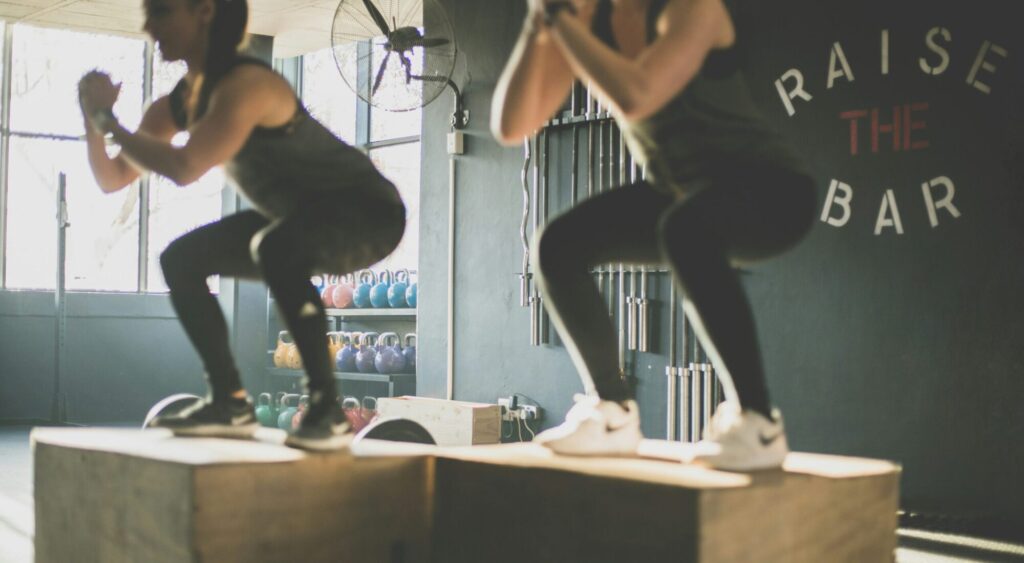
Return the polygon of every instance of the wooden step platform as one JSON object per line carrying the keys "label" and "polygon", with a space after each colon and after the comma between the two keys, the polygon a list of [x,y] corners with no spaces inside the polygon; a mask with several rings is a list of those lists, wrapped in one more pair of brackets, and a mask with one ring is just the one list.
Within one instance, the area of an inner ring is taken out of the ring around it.
{"label": "wooden step platform", "polygon": [[642,452],[651,459],[563,458],[530,444],[444,448],[366,441],[351,454],[307,454],[281,446],[283,431],[266,430],[254,441],[173,438],[163,430],[37,429],[32,433],[35,460],[36,562],[224,562],[509,563],[778,561],[783,562],[853,562],[894,561],[899,466],[883,461],[791,453],[783,470],[752,473],[719,472],[679,462],[690,454],[686,445],[647,440]]}

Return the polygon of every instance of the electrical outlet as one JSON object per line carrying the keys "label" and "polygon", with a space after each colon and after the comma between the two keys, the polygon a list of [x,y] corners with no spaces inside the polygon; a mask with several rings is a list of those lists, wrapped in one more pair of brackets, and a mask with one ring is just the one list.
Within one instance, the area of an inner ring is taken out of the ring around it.
{"label": "electrical outlet", "polygon": [[540,416],[540,408],[536,406],[532,405],[520,405],[518,412],[520,418],[527,421],[534,421],[539,420]]}
{"label": "electrical outlet", "polygon": [[507,397],[503,398],[498,398],[497,403],[501,409],[501,421],[514,421],[517,415],[511,409],[511,398]]}

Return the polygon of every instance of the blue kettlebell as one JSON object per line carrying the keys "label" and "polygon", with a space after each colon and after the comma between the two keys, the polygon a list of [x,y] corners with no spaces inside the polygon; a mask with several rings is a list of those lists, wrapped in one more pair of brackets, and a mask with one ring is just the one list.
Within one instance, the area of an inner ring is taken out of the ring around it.
{"label": "blue kettlebell", "polygon": [[362,270],[357,277],[359,282],[354,291],[353,296],[353,303],[356,308],[367,308],[371,307],[371,295],[372,289],[377,282],[376,274],[369,270]]}
{"label": "blue kettlebell", "polygon": [[375,366],[378,373],[385,374],[393,374],[402,373],[405,367],[405,359],[401,351],[399,336],[393,332],[382,333],[378,340],[377,353],[375,359]]}
{"label": "blue kettlebell", "polygon": [[406,293],[410,276],[409,270],[404,269],[395,272],[394,277],[395,281],[389,288],[387,292],[387,299],[391,308],[406,308],[409,306],[406,298]]}
{"label": "blue kettlebell", "polygon": [[357,352],[356,348],[352,343],[351,333],[341,333],[343,347],[337,353],[335,357],[335,364],[338,371],[351,373],[356,371],[356,365],[355,361]]}
{"label": "blue kettlebell", "polygon": [[378,333],[369,332],[362,335],[360,342],[360,347],[356,355],[355,361],[357,370],[361,373],[373,373],[376,371],[375,364],[376,350],[374,346],[376,343]]}
{"label": "blue kettlebell", "polygon": [[375,308],[389,308],[388,296],[388,292],[393,280],[393,274],[387,270],[383,270],[378,276],[378,283],[371,288],[370,297],[371,305]]}
{"label": "blue kettlebell", "polygon": [[416,369],[416,343],[417,337],[415,333],[408,333],[404,339],[404,346],[402,353],[406,361],[405,368],[405,373],[415,373]]}
{"label": "blue kettlebell", "polygon": [[418,296],[418,284],[415,282],[410,283],[406,290],[406,300],[409,307],[413,308],[417,308]]}

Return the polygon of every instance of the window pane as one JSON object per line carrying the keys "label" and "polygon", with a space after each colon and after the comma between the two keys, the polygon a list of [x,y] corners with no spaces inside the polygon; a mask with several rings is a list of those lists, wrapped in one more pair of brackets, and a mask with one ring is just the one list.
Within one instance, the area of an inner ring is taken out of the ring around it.
{"label": "window pane", "polygon": [[155,55],[153,61],[153,75],[152,96],[154,100],[170,93],[187,71],[187,67],[183,61],[166,62],[161,59],[159,55]]}
{"label": "window pane", "polygon": [[370,152],[371,159],[381,172],[396,185],[406,206],[407,223],[404,237],[395,252],[378,264],[375,268],[397,269],[406,268],[412,270],[417,269],[418,257],[420,171],[420,143],[416,142],[377,149]]}
{"label": "window pane", "polygon": [[336,135],[350,144],[354,144],[356,139],[356,95],[343,80],[338,70],[330,48],[306,54],[302,56],[303,72],[301,97],[310,114],[322,123]]}
{"label": "window pane", "polygon": [[67,231],[67,289],[134,291],[137,287],[138,239],[138,195],[137,184],[113,194],[102,194],[95,182],[87,162],[85,142],[24,138],[12,136],[10,143],[9,190],[8,195],[7,286],[11,288],[40,288],[51,289],[55,287],[57,242],[56,223],[58,173],[63,170],[67,175],[68,212],[70,225]]}
{"label": "window pane", "polygon": [[[180,187],[164,177],[154,174],[150,174],[150,200],[149,241],[147,262],[148,274],[148,292],[166,292],[167,288],[159,261],[160,254],[174,239],[198,227],[219,219],[222,214],[222,191],[225,183],[224,174],[220,167],[216,167],[194,183],[184,187]],[[214,275],[208,281],[212,291],[218,291],[218,278]]]}
{"label": "window pane", "polygon": [[[224,173],[220,167],[216,167],[194,183],[185,187],[179,187],[165,177],[155,174],[150,174],[149,236],[147,252],[147,292],[167,292],[167,288],[159,261],[160,254],[173,240],[197,227],[219,219],[222,214],[222,191],[225,184]],[[188,70],[184,63],[179,61],[167,63],[158,55],[154,58],[152,91],[154,100],[169,93]],[[173,144],[181,146],[188,140],[188,134],[182,131],[172,140]],[[208,280],[212,291],[218,291],[218,277],[214,276]]]}
{"label": "window pane", "polygon": [[108,72],[115,83],[122,83],[120,95],[113,109],[125,127],[135,130],[141,119],[144,42],[140,40],[16,24],[14,28],[11,84],[11,129],[17,131],[38,132],[76,136],[84,134],[83,121],[77,98],[77,84],[82,75],[95,68]]}
{"label": "window pane", "polygon": [[[379,107],[371,107],[370,122],[370,141],[378,141],[420,135],[421,131],[422,109],[418,107],[422,100],[417,88],[408,91],[398,88],[381,88],[374,100],[377,105],[404,109],[415,108],[409,111],[389,111]],[[401,81],[405,71],[403,66],[393,54],[388,63],[384,80]],[[423,69],[423,48],[414,48],[411,58],[411,72],[415,75],[421,74]],[[372,75],[377,72],[386,53],[382,46],[375,45],[372,52]]]}

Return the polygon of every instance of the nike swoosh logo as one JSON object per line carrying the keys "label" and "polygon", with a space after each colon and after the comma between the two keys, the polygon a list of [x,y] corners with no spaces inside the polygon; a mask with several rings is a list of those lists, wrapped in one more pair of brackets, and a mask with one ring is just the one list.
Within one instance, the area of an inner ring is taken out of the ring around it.
{"label": "nike swoosh logo", "polygon": [[611,432],[615,432],[624,428],[629,425],[629,421],[627,420],[615,425],[611,423],[606,423],[606,431],[610,433]]}
{"label": "nike swoosh logo", "polygon": [[773,434],[765,437],[764,433],[759,433],[759,439],[762,446],[768,446],[776,440],[782,435],[782,431],[777,431]]}
{"label": "nike swoosh logo", "polygon": [[249,416],[247,415],[232,417],[231,422],[232,420],[232,425],[239,425],[245,423],[249,421]]}

